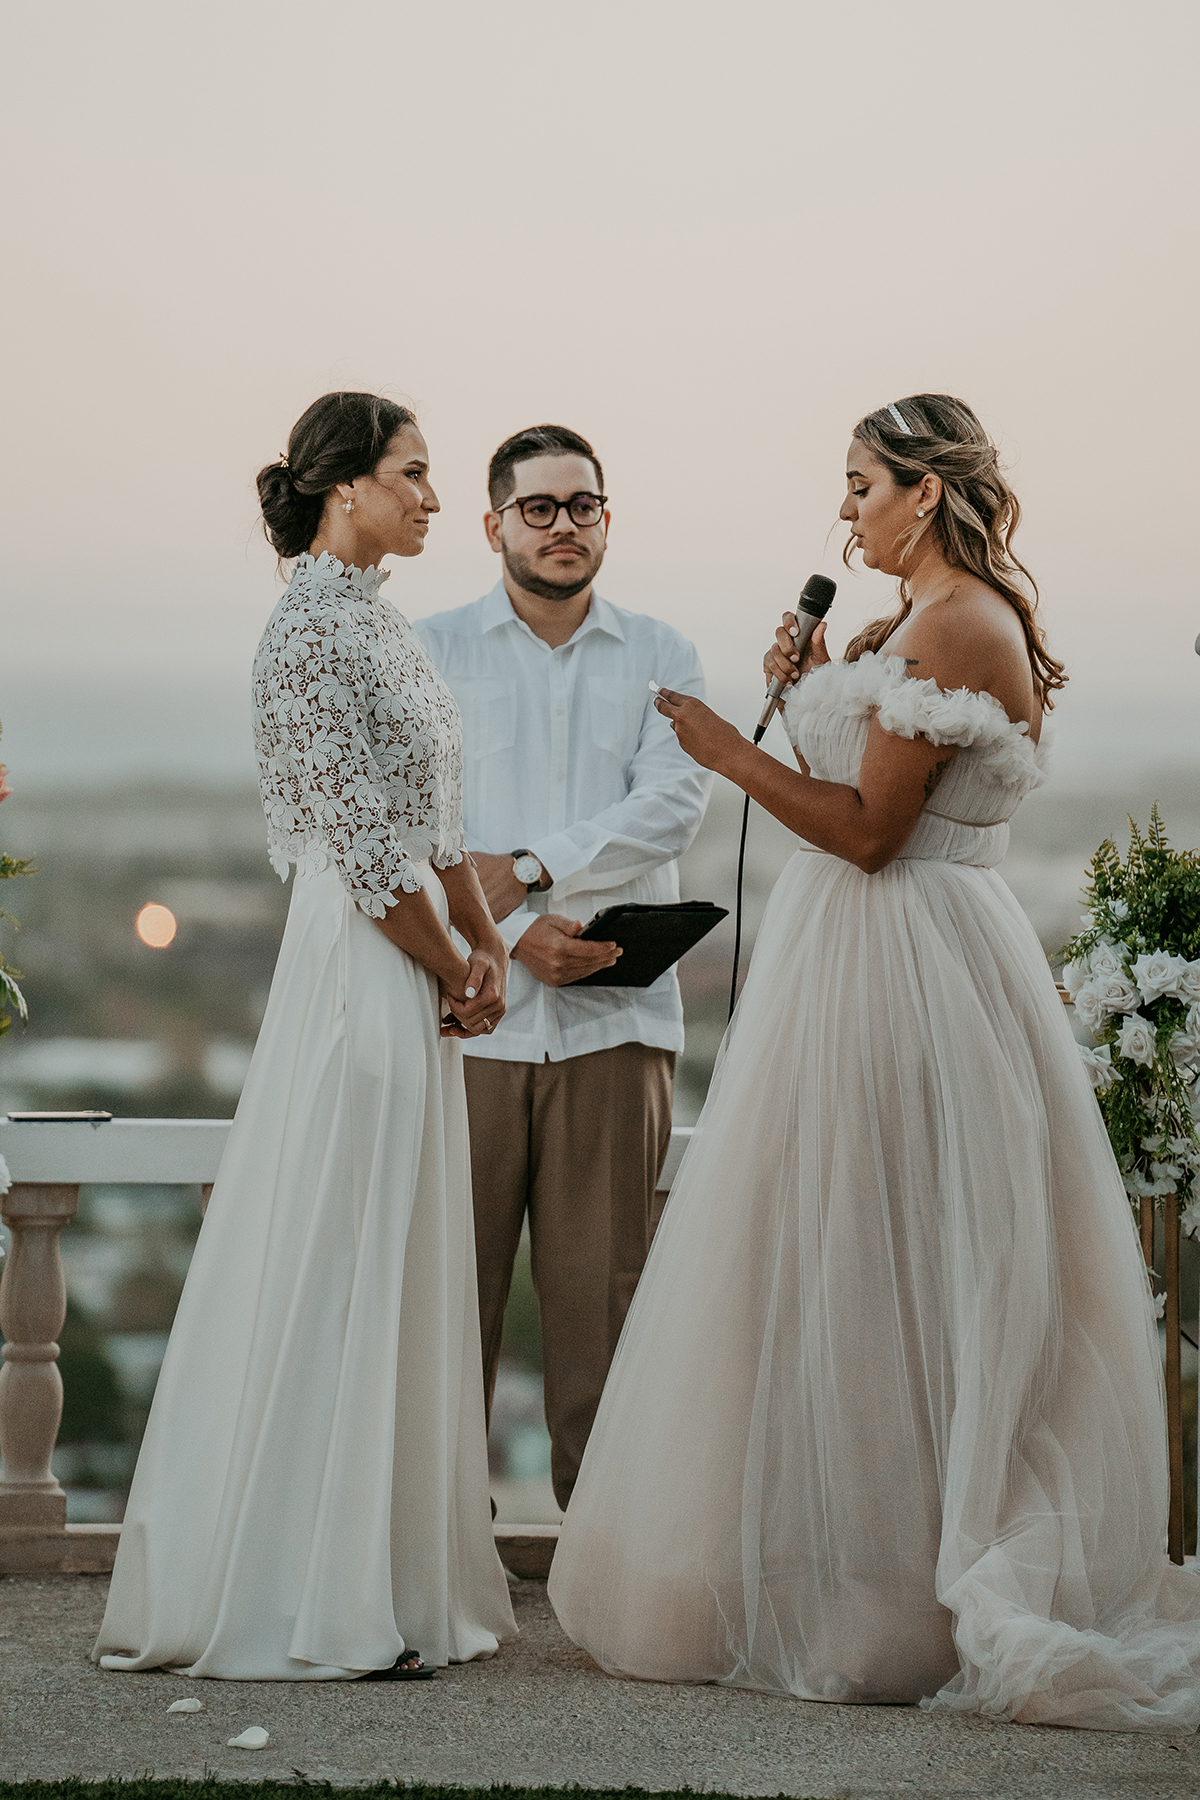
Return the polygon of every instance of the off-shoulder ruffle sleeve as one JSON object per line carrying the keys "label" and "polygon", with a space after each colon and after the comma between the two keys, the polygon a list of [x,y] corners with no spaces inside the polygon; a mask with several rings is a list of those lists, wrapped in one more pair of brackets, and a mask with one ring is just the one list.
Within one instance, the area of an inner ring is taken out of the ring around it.
{"label": "off-shoulder ruffle sleeve", "polygon": [[825,712],[841,717],[874,715],[884,731],[909,739],[921,736],[935,744],[951,744],[975,750],[977,762],[998,778],[1019,780],[1036,771],[1037,760],[1026,722],[1011,722],[999,702],[989,694],[962,688],[946,692],[933,680],[908,677],[903,659],[867,653],[855,662],[825,665],[799,683],[788,700],[786,712],[789,735],[796,744]]}

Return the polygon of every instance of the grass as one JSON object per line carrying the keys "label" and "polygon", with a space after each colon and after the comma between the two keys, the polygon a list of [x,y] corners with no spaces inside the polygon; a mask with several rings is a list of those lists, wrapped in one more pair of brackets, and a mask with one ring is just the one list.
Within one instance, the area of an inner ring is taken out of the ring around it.
{"label": "grass", "polygon": [[[651,1792],[642,1788],[594,1789],[575,1786],[526,1788],[505,1785],[477,1788],[383,1782],[338,1788],[327,1782],[315,1782],[299,1776],[295,1783],[226,1781],[213,1778],[201,1780],[120,1779],[88,1780],[79,1777],[60,1781],[0,1782],[0,1800],[295,1800],[298,1791],[310,1796],[352,1793],[356,1800],[696,1800],[697,1791],[689,1788]],[[704,1790],[703,1800],[736,1800],[735,1796]],[[774,1800],[791,1800],[780,1793]]]}

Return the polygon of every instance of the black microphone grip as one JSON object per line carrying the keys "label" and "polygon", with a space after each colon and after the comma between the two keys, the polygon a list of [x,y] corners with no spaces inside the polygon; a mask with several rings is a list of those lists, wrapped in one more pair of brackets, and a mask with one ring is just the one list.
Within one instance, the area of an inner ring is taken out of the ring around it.
{"label": "black microphone grip", "polygon": [[[826,616],[836,592],[836,583],[827,577],[813,574],[805,584],[797,604],[796,615],[797,622],[791,633],[793,643],[801,658],[817,626]],[[764,735],[788,685],[783,678],[776,677],[769,683],[765,704],[752,738],[753,744],[758,744]]]}

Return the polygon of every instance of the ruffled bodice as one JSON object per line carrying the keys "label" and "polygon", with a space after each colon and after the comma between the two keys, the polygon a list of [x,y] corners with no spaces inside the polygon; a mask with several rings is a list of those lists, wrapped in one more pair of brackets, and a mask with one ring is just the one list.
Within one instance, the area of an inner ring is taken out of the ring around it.
{"label": "ruffled bodice", "polygon": [[900,853],[900,859],[947,861],[991,868],[1002,860],[1008,848],[1008,823],[1022,799],[1044,780],[1046,738],[1035,748],[1025,722],[1013,723],[993,696],[964,688],[946,693],[932,680],[909,679],[903,658],[867,652],[856,662],[831,662],[803,677],[787,698],[783,715],[788,736],[816,778],[847,785],[856,785],[872,717],[887,731],[909,739],[919,735],[934,743],[959,745],[960,751],[921,813],[916,826]]}
{"label": "ruffled bodice", "polygon": [[333,863],[350,895],[367,914],[380,918],[396,891],[416,892],[422,884],[415,863],[429,859],[442,868],[462,860],[462,732],[458,707],[409,622],[378,593],[386,574],[346,567],[326,553],[318,559],[303,555],[263,634],[254,664],[254,731],[271,861],[282,877],[294,861],[299,872],[316,873]]}

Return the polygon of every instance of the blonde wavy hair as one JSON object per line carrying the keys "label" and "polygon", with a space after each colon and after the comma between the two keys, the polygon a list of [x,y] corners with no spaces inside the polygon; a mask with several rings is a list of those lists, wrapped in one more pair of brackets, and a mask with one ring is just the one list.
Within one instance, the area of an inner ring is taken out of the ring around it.
{"label": "blonde wavy hair", "polygon": [[[1021,518],[1020,504],[1001,472],[996,448],[969,405],[948,395],[921,393],[894,403],[909,431],[905,432],[888,405],[868,414],[855,425],[853,434],[889,471],[899,487],[913,487],[927,474],[937,475],[943,483],[942,499],[929,517],[916,521],[900,541],[902,564],[925,534],[930,532],[949,565],[972,573],[1004,597],[1019,617],[1027,644],[1033,678],[1044,710],[1053,709],[1052,693],[1066,686],[1065,666],[1049,653],[1036,613],[1039,591],[1030,573],[1011,551],[1011,541]],[[876,651],[911,612],[912,598],[906,577],[901,577],[899,610],[870,624],[847,646],[846,661],[854,661],[867,651]],[[850,567],[851,544],[843,550],[843,561]]]}

